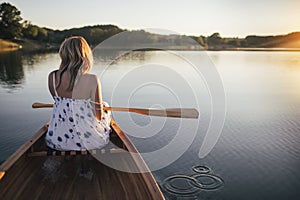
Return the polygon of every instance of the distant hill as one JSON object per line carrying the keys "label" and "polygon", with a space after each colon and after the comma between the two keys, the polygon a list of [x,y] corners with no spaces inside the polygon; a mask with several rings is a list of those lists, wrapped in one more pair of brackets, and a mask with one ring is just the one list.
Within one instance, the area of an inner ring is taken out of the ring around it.
{"label": "distant hill", "polygon": [[249,47],[253,47],[272,48],[300,48],[300,32],[296,32],[285,35],[271,36],[247,36],[245,39],[248,48]]}
{"label": "distant hill", "polygon": [[123,30],[118,27],[114,25],[97,25],[93,26],[84,26],[86,27],[68,29],[60,31],[61,30],[55,30],[47,29],[48,34],[48,38],[45,40],[49,42],[60,43],[67,37],[78,35],[85,37],[91,45],[94,45],[99,43],[115,34],[122,32]]}
{"label": "distant hill", "polygon": [[202,36],[197,37],[193,36],[192,37],[208,49],[216,50],[231,49],[235,49],[239,48],[243,49],[256,48],[291,48],[289,49],[295,48],[299,49],[300,47],[300,32],[295,32],[284,35],[266,36],[264,36],[250,35],[244,38],[222,38],[219,33],[215,33],[210,36],[206,37]]}

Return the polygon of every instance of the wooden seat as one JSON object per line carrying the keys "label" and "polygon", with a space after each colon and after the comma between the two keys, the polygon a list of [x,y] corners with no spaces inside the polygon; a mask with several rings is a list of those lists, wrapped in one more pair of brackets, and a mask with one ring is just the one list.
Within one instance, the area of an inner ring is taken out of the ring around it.
{"label": "wooden seat", "polygon": [[100,154],[111,154],[122,153],[127,152],[123,149],[119,148],[112,148],[108,149],[98,149],[87,151],[88,150],[78,151],[59,151],[50,149],[46,151],[45,151],[30,152],[26,155],[30,157],[41,156],[69,156],[84,155],[88,155],[93,154],[91,155]]}

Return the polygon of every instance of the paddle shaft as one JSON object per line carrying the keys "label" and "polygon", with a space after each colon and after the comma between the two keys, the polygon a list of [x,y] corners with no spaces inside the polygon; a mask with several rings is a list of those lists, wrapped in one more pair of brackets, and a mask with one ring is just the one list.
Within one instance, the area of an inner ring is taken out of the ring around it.
{"label": "paddle shaft", "polygon": [[[103,110],[116,111],[130,112],[134,112],[132,108],[128,108],[112,107],[103,107]],[[33,103],[32,106],[32,108],[52,108],[53,106],[53,104],[39,103]],[[145,113],[146,109],[140,109],[138,110],[143,110]]]}
{"label": "paddle shaft", "polygon": [[[198,118],[199,116],[199,114],[197,110],[193,108],[178,108],[158,109],[150,109],[136,108],[132,108],[112,107],[103,107],[103,110],[116,111],[127,112],[131,112],[139,114],[155,116],[175,117],[178,118]],[[49,108],[53,107],[53,104],[37,103],[33,103],[32,106],[32,108]]]}

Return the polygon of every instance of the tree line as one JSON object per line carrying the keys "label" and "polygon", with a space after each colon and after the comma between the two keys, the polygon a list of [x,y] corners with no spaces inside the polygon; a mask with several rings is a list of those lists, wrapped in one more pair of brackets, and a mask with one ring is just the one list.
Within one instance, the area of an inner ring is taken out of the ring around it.
{"label": "tree line", "polygon": [[[74,35],[80,35],[86,38],[91,45],[96,45],[108,38],[125,30],[113,25],[103,25],[87,26],[79,28],[74,28],[66,30],[55,30],[35,25],[28,21],[22,19],[21,12],[14,6],[8,3],[2,3],[0,6],[0,38],[4,39],[15,40],[27,39],[47,43],[54,43],[59,44],[67,37]],[[244,38],[222,38],[220,33],[214,33],[209,36],[188,36],[198,42],[204,49],[218,49],[263,47],[267,48],[272,47],[295,47],[300,48],[300,32],[296,32],[285,35],[273,36],[248,36]],[[182,36],[164,35],[153,34],[142,30],[132,31],[129,37],[133,37],[135,41],[143,43],[155,43],[168,44],[180,46],[189,45],[188,41],[184,40]],[[292,42],[297,41],[299,42]]]}

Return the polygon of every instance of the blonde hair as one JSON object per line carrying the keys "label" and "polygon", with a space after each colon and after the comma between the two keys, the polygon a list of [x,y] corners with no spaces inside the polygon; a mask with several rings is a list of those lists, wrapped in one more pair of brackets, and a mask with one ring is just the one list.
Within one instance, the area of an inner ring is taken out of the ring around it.
{"label": "blonde hair", "polygon": [[59,81],[57,88],[61,83],[61,79],[64,72],[67,71],[70,73],[71,77],[70,84],[69,82],[68,90],[72,90],[74,86],[77,75],[80,74],[88,73],[92,67],[93,59],[92,51],[90,47],[84,38],[80,36],[73,36],[64,40],[64,41],[61,45],[59,50],[59,54],[61,59],[60,67],[59,68],[61,71]]}

